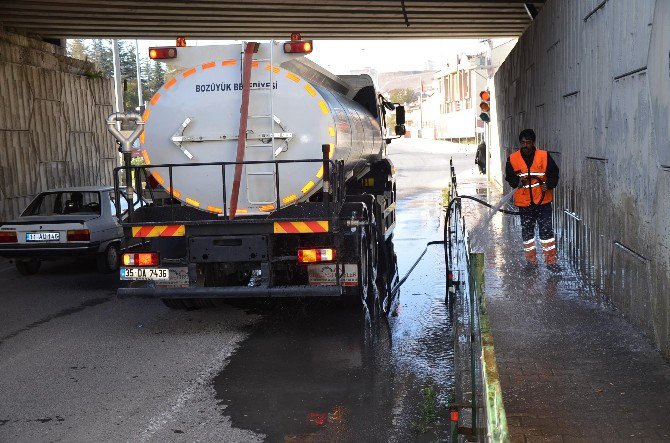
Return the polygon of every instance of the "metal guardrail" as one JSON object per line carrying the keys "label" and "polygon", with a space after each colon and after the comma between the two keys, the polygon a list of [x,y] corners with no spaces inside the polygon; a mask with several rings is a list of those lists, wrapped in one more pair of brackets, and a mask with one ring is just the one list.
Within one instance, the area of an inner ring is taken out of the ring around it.
{"label": "metal guardrail", "polygon": [[445,255],[447,278],[447,301],[452,319],[455,349],[454,355],[456,374],[455,400],[451,408],[451,441],[487,441],[502,442],[509,441],[507,426],[491,331],[484,294],[484,253],[470,253],[468,236],[461,210],[461,201],[458,194],[457,183],[453,162],[450,162],[451,185],[448,191],[447,199],[449,203],[444,225]]}

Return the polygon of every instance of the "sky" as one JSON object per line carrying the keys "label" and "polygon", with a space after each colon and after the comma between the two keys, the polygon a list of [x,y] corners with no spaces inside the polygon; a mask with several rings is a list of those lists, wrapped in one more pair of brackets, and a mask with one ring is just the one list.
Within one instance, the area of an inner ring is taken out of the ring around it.
{"label": "sky", "polygon": [[[336,74],[347,74],[352,70],[371,68],[375,69],[380,73],[385,72],[419,70],[424,70],[428,68],[428,60],[433,61],[437,69],[444,68],[449,60],[453,64],[458,53],[473,54],[485,51],[487,45],[478,39],[422,39],[418,40],[314,40],[314,52],[309,56],[313,61]],[[147,57],[149,46],[174,46],[174,40],[139,40],[141,57]],[[230,41],[203,40],[187,39],[187,45],[192,46],[235,43]]]}

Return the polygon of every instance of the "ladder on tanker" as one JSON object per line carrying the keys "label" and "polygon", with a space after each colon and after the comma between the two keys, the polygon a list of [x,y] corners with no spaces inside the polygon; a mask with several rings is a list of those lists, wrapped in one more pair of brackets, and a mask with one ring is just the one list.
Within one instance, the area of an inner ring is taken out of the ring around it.
{"label": "ladder on tanker", "polygon": [[[249,108],[255,111],[247,116],[247,133],[254,136],[251,142],[245,139],[245,161],[263,161],[272,162],[278,154],[285,150],[285,146],[276,146],[276,138],[284,134],[275,132],[275,123],[285,132],[282,122],[274,113],[274,89],[276,69],[274,65],[274,50],[275,43],[273,39],[270,43],[270,51],[269,58],[252,59],[252,64],[257,63],[258,72],[263,73],[267,72],[269,76],[269,83],[262,80],[263,74],[257,75],[256,80],[259,84],[269,84],[269,86],[251,87],[251,84],[244,87],[250,87]],[[246,192],[247,200],[250,205],[264,205],[268,210],[277,200],[277,171],[273,163],[245,165],[246,177]],[[252,96],[267,95],[263,100],[252,100]],[[258,139],[262,135],[267,135],[267,137]],[[262,103],[267,105],[264,107],[258,105]]]}

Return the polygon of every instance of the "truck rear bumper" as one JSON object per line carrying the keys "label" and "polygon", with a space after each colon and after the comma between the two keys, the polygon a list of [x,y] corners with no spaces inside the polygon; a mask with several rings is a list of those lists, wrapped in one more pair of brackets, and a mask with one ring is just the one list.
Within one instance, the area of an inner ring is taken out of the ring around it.
{"label": "truck rear bumper", "polygon": [[154,288],[150,287],[130,288],[119,288],[116,295],[120,298],[147,298],[200,299],[204,298],[217,299],[223,299],[297,297],[338,297],[343,294],[341,286],[280,286],[276,287],[259,286],[255,287],[207,287],[185,288]]}

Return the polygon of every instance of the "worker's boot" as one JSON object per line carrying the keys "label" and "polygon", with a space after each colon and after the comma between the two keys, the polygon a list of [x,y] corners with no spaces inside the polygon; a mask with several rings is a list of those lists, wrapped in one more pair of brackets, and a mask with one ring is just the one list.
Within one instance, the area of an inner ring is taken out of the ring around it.
{"label": "worker's boot", "polygon": [[552,269],[557,267],[557,258],[556,243],[555,238],[551,238],[545,240],[541,239],[540,242],[541,242],[546,264],[548,268]]}
{"label": "worker's boot", "polygon": [[537,265],[537,259],[535,243],[535,239],[531,239],[523,242],[523,248],[527,266],[529,267],[533,267]]}

